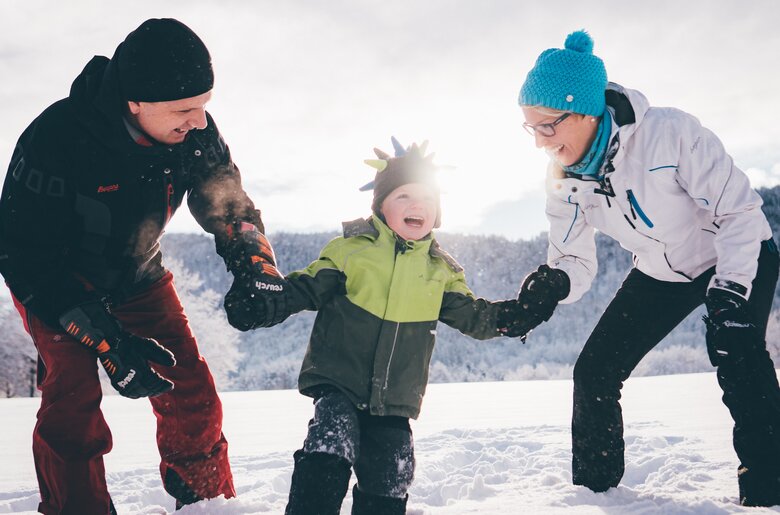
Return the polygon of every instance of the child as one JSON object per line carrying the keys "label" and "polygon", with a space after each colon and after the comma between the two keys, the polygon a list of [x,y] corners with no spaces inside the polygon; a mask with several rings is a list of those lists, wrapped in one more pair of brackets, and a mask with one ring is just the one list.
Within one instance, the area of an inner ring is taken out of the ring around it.
{"label": "child", "polygon": [[[526,335],[529,320],[537,316],[518,300],[494,302],[476,298],[467,285],[462,267],[440,247],[430,232],[440,225],[441,212],[432,156],[424,156],[425,144],[404,150],[393,137],[396,158],[374,149],[379,159],[365,161],[378,169],[373,185],[372,217],[344,223],[344,235],[329,242],[315,262],[281,280],[274,271],[258,281],[251,300],[234,285],[225,302],[231,323],[242,329],[276,324],[291,313],[306,309],[318,311],[299,377],[299,392],[314,398],[315,412],[302,448],[296,452],[287,515],[338,514],[354,467],[358,481],[353,491],[353,514],[404,514],[415,467],[412,433],[408,419],[418,417],[427,380],[438,320],[477,339]],[[268,245],[264,253],[273,264],[273,255]]]}

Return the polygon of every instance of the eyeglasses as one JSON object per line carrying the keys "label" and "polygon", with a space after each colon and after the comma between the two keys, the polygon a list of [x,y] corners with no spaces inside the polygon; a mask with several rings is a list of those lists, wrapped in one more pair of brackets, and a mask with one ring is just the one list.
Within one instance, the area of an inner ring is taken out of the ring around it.
{"label": "eyeglasses", "polygon": [[528,122],[522,124],[523,128],[531,135],[533,136],[537,133],[545,137],[551,137],[555,135],[555,127],[569,117],[573,113],[569,112],[566,112],[552,122],[550,123],[544,123],[533,125],[526,123]]}

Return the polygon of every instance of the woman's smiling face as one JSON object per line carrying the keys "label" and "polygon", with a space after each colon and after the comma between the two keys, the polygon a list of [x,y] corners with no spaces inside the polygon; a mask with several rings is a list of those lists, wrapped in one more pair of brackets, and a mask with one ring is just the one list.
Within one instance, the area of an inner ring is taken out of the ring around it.
{"label": "woman's smiling face", "polygon": [[[554,126],[554,133],[550,136],[545,136],[540,130],[533,130],[536,147],[544,149],[550,157],[563,166],[570,166],[579,162],[587,152],[596,136],[599,118],[573,113]],[[564,112],[555,112],[524,106],[522,110],[526,121],[526,125],[530,127],[553,124]]]}

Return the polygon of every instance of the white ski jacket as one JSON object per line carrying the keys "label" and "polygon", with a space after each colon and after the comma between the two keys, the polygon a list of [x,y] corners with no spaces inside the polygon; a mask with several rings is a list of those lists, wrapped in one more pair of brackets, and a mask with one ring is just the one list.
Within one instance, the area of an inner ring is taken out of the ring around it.
{"label": "white ski jacket", "polygon": [[550,223],[548,255],[548,264],[567,273],[571,282],[571,293],[561,303],[575,303],[589,288],[597,270],[594,230],[598,230],[618,241],[622,247],[633,253],[634,266],[645,274],[662,281],[689,282],[714,265],[717,270],[709,285],[730,290],[748,299],[756,272],[761,241],[771,238],[771,229],[761,209],[762,199],[751,187],[745,174],[737,168],[717,137],[694,117],[677,109],[650,107],[645,95],[610,82],[607,92],[607,104],[613,115],[613,125],[604,165],[605,176],[602,180],[566,173],[554,162],[550,164],[546,181],[547,201],[546,213]]}

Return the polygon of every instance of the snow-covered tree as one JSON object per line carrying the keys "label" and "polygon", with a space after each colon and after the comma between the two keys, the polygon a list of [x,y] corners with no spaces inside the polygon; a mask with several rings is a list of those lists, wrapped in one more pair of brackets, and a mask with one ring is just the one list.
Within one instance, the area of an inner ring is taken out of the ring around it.
{"label": "snow-covered tree", "polygon": [[239,347],[241,334],[229,325],[222,304],[222,295],[210,289],[202,289],[203,281],[197,272],[187,269],[179,259],[166,259],[165,266],[174,274],[174,285],[180,297],[199,347],[200,353],[205,357],[219,390],[230,390],[243,355]]}
{"label": "snow-covered tree", "polygon": [[[222,306],[222,299],[232,280],[214,246],[213,238],[203,234],[170,234],[162,239],[164,262],[174,273],[175,282],[202,353],[209,363],[221,390],[294,388],[314,318],[314,313],[299,313],[276,327],[240,333],[229,327]],[[430,373],[431,382],[568,378],[582,346],[631,266],[631,256],[612,239],[596,234],[599,270],[591,289],[580,302],[560,306],[551,320],[534,330],[525,346],[516,339],[500,338],[482,342],[475,341],[446,326],[440,325]],[[438,233],[439,242],[465,267],[468,282],[476,295],[493,300],[515,297],[524,276],[546,260],[546,234],[528,240],[512,241],[499,236],[471,236]],[[699,308],[686,319],[639,364],[634,375],[652,375],[711,371],[704,341],[703,308]],[[0,298],[0,323],[5,330],[0,336],[0,395],[29,395],[30,367],[35,357],[35,350],[6,294]],[[317,258],[320,250],[337,233],[292,234],[278,233],[270,235],[280,268],[285,274],[304,267]],[[776,290],[776,301],[768,325],[767,345],[776,365],[780,365],[780,290]],[[780,187],[759,190],[764,200],[763,208],[775,233],[780,232]]]}
{"label": "snow-covered tree", "polygon": [[25,331],[21,318],[11,302],[9,295],[4,295],[0,301],[0,326],[3,330],[0,339],[0,397],[11,397],[32,396],[36,394],[35,380],[36,376],[37,353],[31,338]]}

